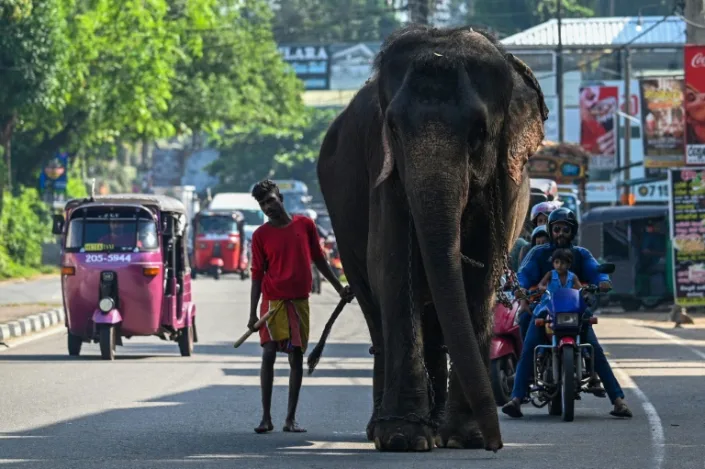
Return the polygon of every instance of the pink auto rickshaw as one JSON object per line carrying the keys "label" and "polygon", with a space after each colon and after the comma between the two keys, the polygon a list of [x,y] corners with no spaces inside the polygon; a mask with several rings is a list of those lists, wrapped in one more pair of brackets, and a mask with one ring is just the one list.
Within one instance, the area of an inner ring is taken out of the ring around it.
{"label": "pink auto rickshaw", "polygon": [[67,331],[69,355],[79,356],[83,343],[99,342],[102,359],[114,360],[116,345],[123,345],[122,339],[137,336],[153,336],[177,342],[182,356],[190,356],[197,338],[195,321],[196,309],[192,296],[190,269],[186,235],[187,219],[185,206],[173,197],[141,194],[119,194],[70,200],[65,207],[65,215],[55,215],[53,232],[62,236],[62,256],[61,279]]}

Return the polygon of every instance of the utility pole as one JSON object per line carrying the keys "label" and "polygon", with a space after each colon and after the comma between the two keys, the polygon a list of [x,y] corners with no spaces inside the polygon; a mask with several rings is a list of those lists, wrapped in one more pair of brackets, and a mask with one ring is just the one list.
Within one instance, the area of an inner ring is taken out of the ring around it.
{"label": "utility pole", "polygon": [[705,28],[697,25],[703,25],[705,22],[705,0],[685,0],[684,12],[684,16],[688,21],[686,24],[686,43],[689,44],[705,45]]}
{"label": "utility pole", "polygon": [[562,0],[556,0],[557,4],[557,15],[558,43],[556,51],[556,87],[557,99],[558,121],[558,139],[560,143],[564,142],[564,120],[563,103],[564,99],[563,92],[563,60],[562,53],[563,49],[562,38]]}
{"label": "utility pole", "polygon": [[[623,130],[624,134],[624,160],[621,164],[625,167],[623,181],[627,183],[624,186],[624,203],[629,205],[630,191],[629,183],[631,179],[630,169],[631,161],[631,108],[631,55],[630,50],[627,46],[624,50],[624,81],[625,113]],[[617,150],[618,148],[618,140],[615,142]],[[617,118],[617,123],[620,121]]]}

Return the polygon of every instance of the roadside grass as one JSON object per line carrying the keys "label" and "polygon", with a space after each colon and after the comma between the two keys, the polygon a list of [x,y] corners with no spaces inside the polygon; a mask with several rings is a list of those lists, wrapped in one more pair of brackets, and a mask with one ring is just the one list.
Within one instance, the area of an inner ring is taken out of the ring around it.
{"label": "roadside grass", "polygon": [[0,280],[25,279],[30,280],[36,277],[44,275],[59,274],[60,270],[58,266],[48,265],[44,265],[37,268],[28,267],[19,265],[13,262],[11,262],[6,269],[0,271]]}

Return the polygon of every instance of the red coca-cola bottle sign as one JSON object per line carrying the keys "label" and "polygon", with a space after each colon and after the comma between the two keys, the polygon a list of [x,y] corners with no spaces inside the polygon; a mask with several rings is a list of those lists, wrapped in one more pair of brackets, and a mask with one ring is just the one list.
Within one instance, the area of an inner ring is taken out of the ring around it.
{"label": "red coca-cola bottle sign", "polygon": [[701,52],[697,52],[693,57],[691,61],[691,67],[694,68],[700,68],[705,67],[705,55]]}

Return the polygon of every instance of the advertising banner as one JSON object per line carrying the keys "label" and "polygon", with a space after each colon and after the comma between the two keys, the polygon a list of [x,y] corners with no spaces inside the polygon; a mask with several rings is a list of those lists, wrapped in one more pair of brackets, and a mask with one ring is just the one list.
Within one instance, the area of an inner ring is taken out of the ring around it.
{"label": "advertising banner", "polygon": [[670,232],[672,243],[672,254],[675,302],[680,305],[687,306],[705,305],[705,167],[698,168],[678,168],[669,170],[670,210]]}
{"label": "advertising banner", "polygon": [[617,162],[617,151],[616,132],[619,89],[615,86],[588,86],[580,88],[580,113],[581,131],[580,144],[591,156],[589,167],[596,169],[615,169]]}
{"label": "advertising banner", "polygon": [[329,89],[329,55],[326,46],[316,45],[281,44],[278,49],[285,61],[292,66],[298,78],[303,81],[306,90],[325,90]]}
{"label": "advertising banner", "polygon": [[686,115],[686,165],[705,165],[705,46],[685,44],[684,49],[684,70],[685,74],[684,107]]}
{"label": "advertising banner", "polygon": [[684,80],[679,78],[644,78],[640,82],[642,101],[642,120],[644,132],[644,163],[647,168],[682,167],[685,163],[684,134],[684,125],[683,94]]}

